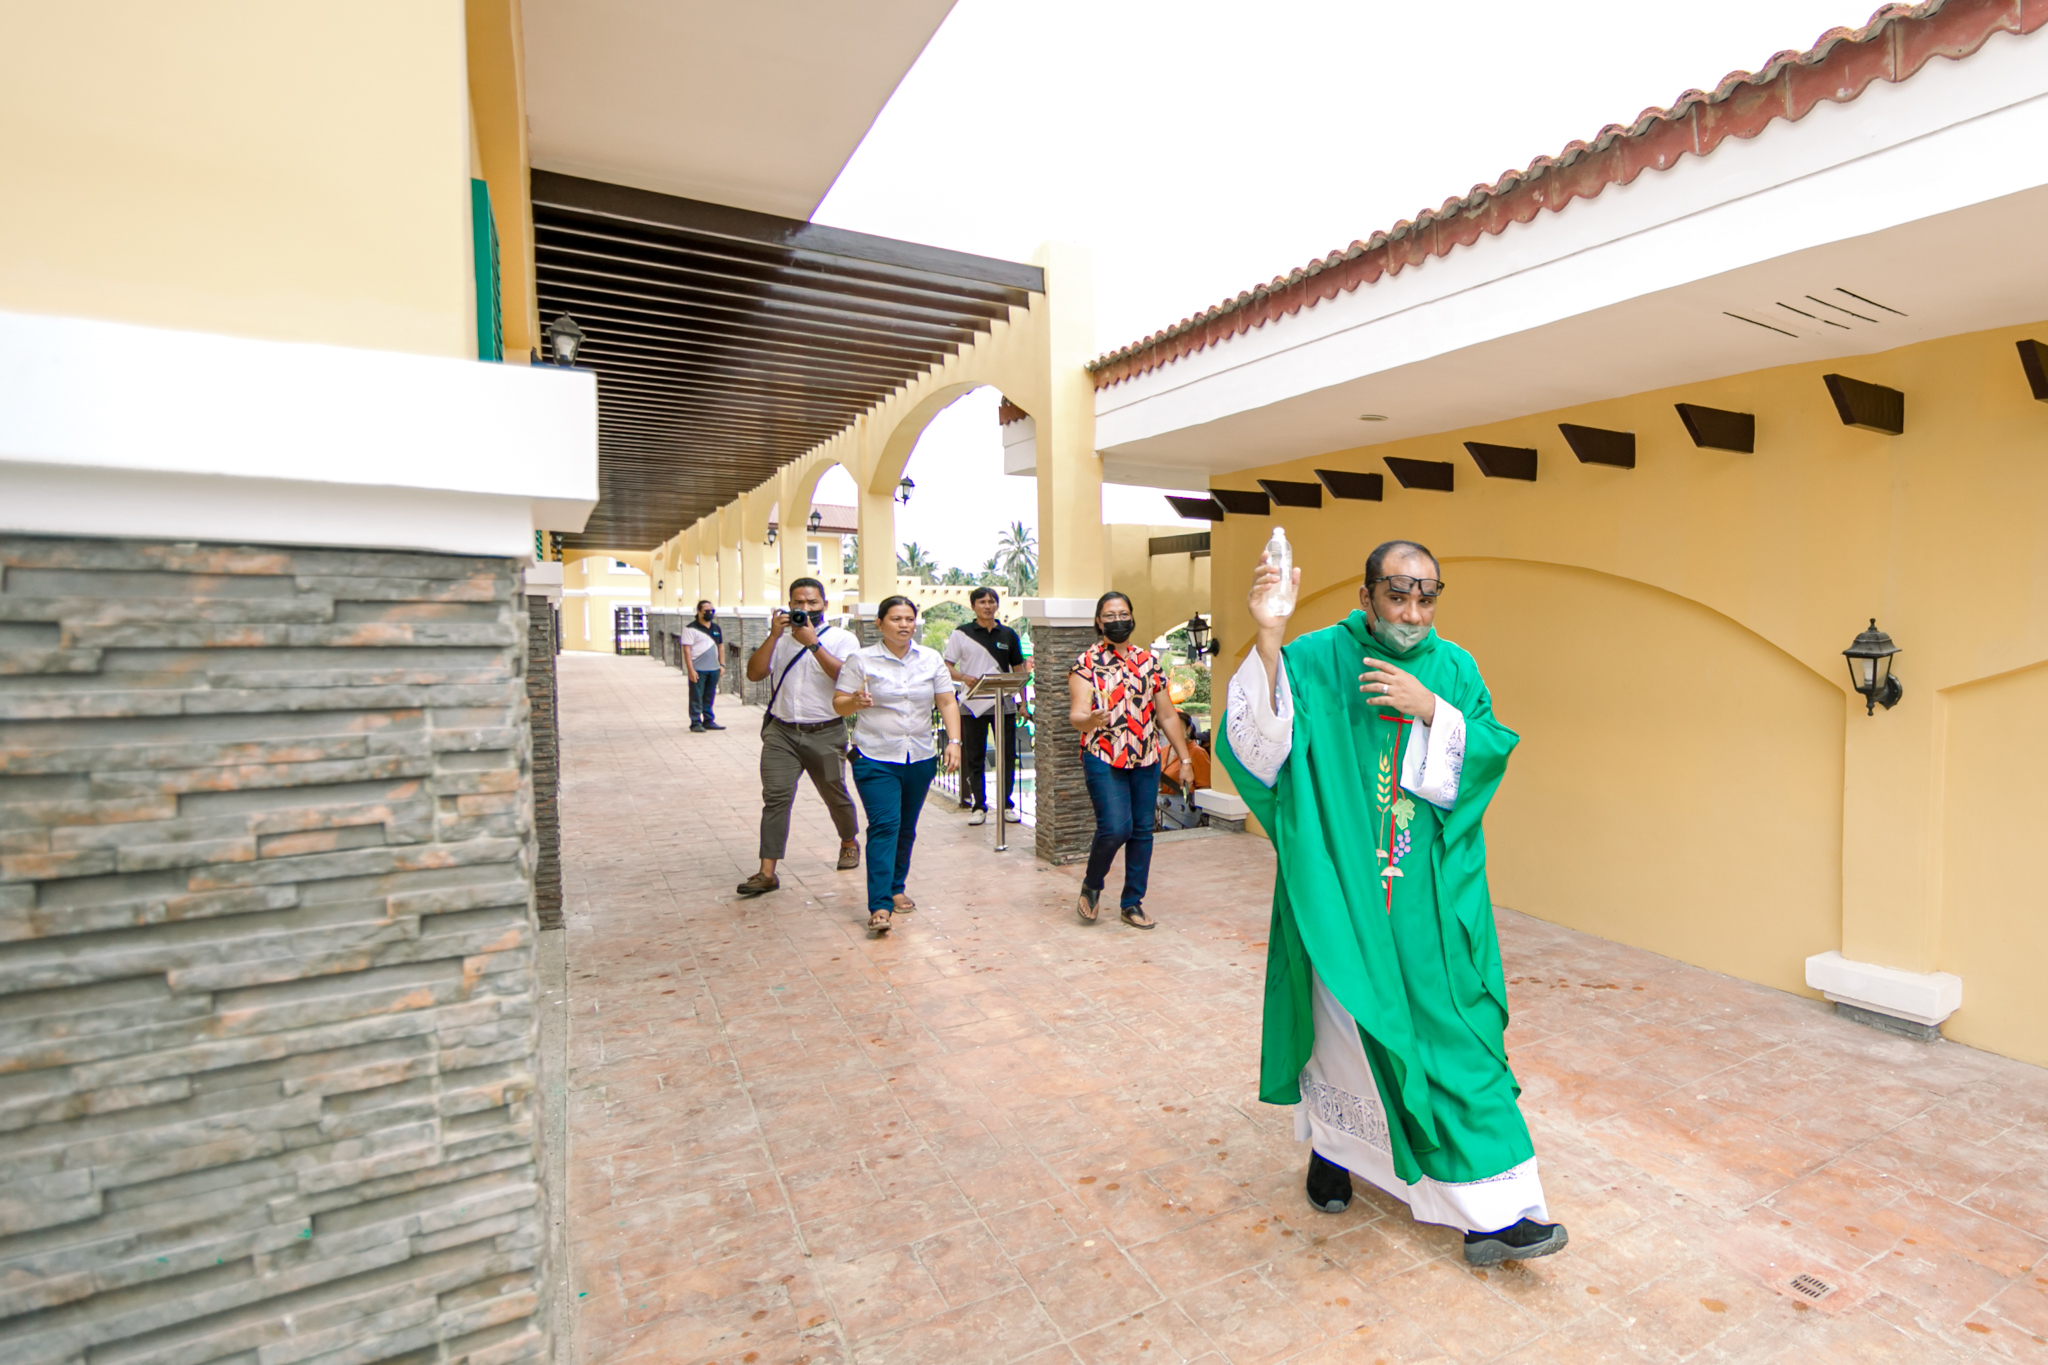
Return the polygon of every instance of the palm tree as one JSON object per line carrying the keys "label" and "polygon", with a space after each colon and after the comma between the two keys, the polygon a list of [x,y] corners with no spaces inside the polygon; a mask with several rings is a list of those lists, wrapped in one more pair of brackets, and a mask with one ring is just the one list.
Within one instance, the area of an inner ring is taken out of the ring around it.
{"label": "palm tree", "polygon": [[858,539],[856,535],[842,536],[842,573],[849,576],[856,575],[859,571]]}
{"label": "palm tree", "polygon": [[1036,547],[1034,533],[1020,521],[1012,523],[999,539],[997,558],[1008,581],[1013,595],[1022,595],[1035,588],[1036,574]]}
{"label": "palm tree", "polygon": [[992,555],[977,573],[979,583],[990,586],[999,586],[1005,581],[999,555]]}
{"label": "palm tree", "polygon": [[943,585],[954,586],[969,586],[975,583],[975,578],[964,570],[956,566],[947,569],[938,581]]}
{"label": "palm tree", "polygon": [[927,584],[934,582],[938,566],[928,552],[914,542],[906,542],[898,559],[898,573],[915,577]]}

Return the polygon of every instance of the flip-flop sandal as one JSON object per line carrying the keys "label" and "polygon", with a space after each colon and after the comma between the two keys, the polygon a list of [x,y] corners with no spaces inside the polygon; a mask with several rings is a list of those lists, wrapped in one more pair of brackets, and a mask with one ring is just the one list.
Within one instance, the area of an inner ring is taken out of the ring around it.
{"label": "flip-flop sandal", "polygon": [[893,915],[890,910],[884,909],[872,913],[867,924],[871,937],[877,937],[889,933],[893,922]]}
{"label": "flip-flop sandal", "polygon": [[1144,913],[1142,907],[1134,907],[1127,910],[1120,911],[1120,918],[1129,926],[1137,929],[1148,930],[1155,928],[1157,923]]}
{"label": "flip-flop sandal", "polygon": [[1082,923],[1091,925],[1098,922],[1099,911],[1098,892],[1093,892],[1084,887],[1079,894],[1076,906],[1077,915]]}

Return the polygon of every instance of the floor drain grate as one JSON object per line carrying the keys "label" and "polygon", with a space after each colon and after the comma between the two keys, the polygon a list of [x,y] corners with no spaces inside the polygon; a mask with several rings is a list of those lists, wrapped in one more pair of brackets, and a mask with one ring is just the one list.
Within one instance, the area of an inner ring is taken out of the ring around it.
{"label": "floor drain grate", "polygon": [[1836,1287],[1810,1274],[1800,1274],[1789,1280],[1789,1287],[1795,1293],[1810,1300],[1819,1300],[1834,1292]]}

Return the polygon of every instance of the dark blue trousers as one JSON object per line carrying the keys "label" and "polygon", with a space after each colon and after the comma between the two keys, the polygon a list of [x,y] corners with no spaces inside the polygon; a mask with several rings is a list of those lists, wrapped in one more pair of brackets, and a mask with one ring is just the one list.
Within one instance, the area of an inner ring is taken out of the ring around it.
{"label": "dark blue trousers", "polygon": [[918,820],[937,769],[937,756],[901,764],[871,759],[856,749],[851,756],[852,771],[867,819],[866,871],[869,912],[893,908],[893,896],[905,891]]}
{"label": "dark blue trousers", "polygon": [[1153,844],[1161,766],[1156,762],[1141,767],[1117,768],[1088,753],[1083,754],[1084,777],[1095,810],[1096,826],[1082,886],[1099,892],[1103,889],[1115,854],[1122,848],[1125,858],[1125,877],[1119,905],[1124,911],[1141,905],[1146,894]]}
{"label": "dark blue trousers", "polygon": [[713,710],[720,671],[716,669],[706,670],[699,669],[695,680],[689,684],[689,708],[691,723],[695,725],[710,722],[713,718]]}

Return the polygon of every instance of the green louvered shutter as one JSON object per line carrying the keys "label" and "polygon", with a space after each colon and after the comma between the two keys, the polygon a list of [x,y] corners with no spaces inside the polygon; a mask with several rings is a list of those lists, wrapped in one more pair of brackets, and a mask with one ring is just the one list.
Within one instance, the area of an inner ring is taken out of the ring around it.
{"label": "green louvered shutter", "polygon": [[503,356],[502,307],[498,237],[487,182],[481,179],[471,179],[474,269],[477,316],[477,353],[480,360],[501,361]]}

